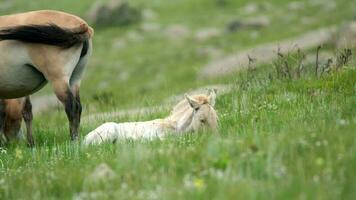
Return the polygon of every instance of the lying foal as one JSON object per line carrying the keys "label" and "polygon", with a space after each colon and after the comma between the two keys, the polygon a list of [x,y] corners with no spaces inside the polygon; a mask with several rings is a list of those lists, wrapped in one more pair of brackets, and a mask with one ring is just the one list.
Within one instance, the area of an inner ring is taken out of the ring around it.
{"label": "lying foal", "polygon": [[84,139],[84,145],[99,144],[103,142],[114,142],[118,139],[123,139],[127,138],[136,139],[144,138],[148,139],[159,138],[163,138],[170,133],[180,134],[192,131],[198,131],[201,127],[206,126],[215,131],[217,130],[217,115],[214,108],[216,95],[215,91],[211,91],[209,95],[198,95],[192,96],[185,95],[185,98],[176,105],[171,113],[171,115],[163,119],[158,119],[150,121],[140,122],[133,122],[117,123],[111,122],[105,123],[88,134]]}

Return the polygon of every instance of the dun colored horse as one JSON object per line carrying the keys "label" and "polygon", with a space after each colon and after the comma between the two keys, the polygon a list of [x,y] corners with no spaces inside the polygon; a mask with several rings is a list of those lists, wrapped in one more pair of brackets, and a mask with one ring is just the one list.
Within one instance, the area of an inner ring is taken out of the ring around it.
{"label": "dun colored horse", "polygon": [[25,120],[28,132],[28,141],[30,145],[34,144],[31,132],[31,125],[32,115],[30,99],[26,97],[41,89],[48,81],[57,97],[63,103],[69,121],[70,135],[72,140],[78,139],[78,132],[81,114],[81,105],[79,93],[80,83],[84,70],[92,51],[92,43],[93,29],[83,20],[76,16],[64,12],[47,10],[42,10],[4,16],[0,16],[0,99],[4,99],[0,101],[0,128],[2,128],[6,138],[9,139],[11,134],[18,131],[22,118]]}

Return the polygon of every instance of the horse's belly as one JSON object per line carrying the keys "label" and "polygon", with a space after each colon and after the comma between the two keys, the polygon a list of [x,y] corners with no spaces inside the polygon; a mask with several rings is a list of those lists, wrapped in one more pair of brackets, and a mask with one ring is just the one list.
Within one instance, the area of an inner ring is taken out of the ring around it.
{"label": "horse's belly", "polygon": [[34,68],[30,66],[23,65],[21,66],[7,66],[9,67],[0,66],[0,98],[6,99],[11,98],[16,98],[26,96],[31,94],[42,88],[47,82],[44,76]]}
{"label": "horse's belly", "polygon": [[17,41],[9,40],[7,41],[0,41],[0,99],[15,98],[26,96],[31,94],[42,88],[47,81],[46,80],[42,73],[30,65],[31,61],[24,43],[19,42]]}

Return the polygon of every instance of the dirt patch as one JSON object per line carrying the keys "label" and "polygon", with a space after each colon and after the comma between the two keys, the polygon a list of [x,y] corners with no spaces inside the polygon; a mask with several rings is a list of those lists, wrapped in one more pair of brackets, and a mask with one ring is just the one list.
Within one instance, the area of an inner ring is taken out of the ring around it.
{"label": "dirt patch", "polygon": [[212,78],[221,76],[229,74],[245,68],[247,67],[249,61],[248,56],[255,58],[257,63],[263,63],[270,62],[276,57],[276,53],[279,48],[281,52],[286,52],[296,48],[297,47],[301,49],[308,49],[313,48],[331,41],[337,27],[331,27],[323,28],[306,33],[294,38],[289,39],[265,44],[243,51],[235,53],[231,55],[214,61],[205,66],[199,74],[199,78]]}

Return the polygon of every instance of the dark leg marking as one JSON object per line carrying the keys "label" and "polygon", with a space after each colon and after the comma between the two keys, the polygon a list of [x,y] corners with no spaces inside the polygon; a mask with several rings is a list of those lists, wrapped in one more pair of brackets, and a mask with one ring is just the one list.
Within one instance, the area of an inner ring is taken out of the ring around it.
{"label": "dark leg marking", "polygon": [[3,100],[0,100],[0,146],[1,146],[5,143],[4,139],[5,139],[3,135],[3,131],[5,123],[5,104]]}
{"label": "dark leg marking", "polygon": [[79,135],[78,132],[79,127],[80,123],[80,119],[82,110],[82,107],[80,101],[79,94],[75,97],[71,91],[69,89],[67,92],[67,98],[65,101],[65,109],[69,122],[70,134],[71,140],[77,140]]}
{"label": "dark leg marking", "polygon": [[4,125],[5,121],[5,104],[3,100],[0,100],[0,132],[4,131],[3,130]]}
{"label": "dark leg marking", "polygon": [[26,97],[25,103],[24,106],[22,113],[24,121],[25,121],[27,132],[27,140],[28,144],[30,147],[34,147],[34,141],[32,133],[32,122],[33,118],[32,109],[32,105],[29,97]]}

